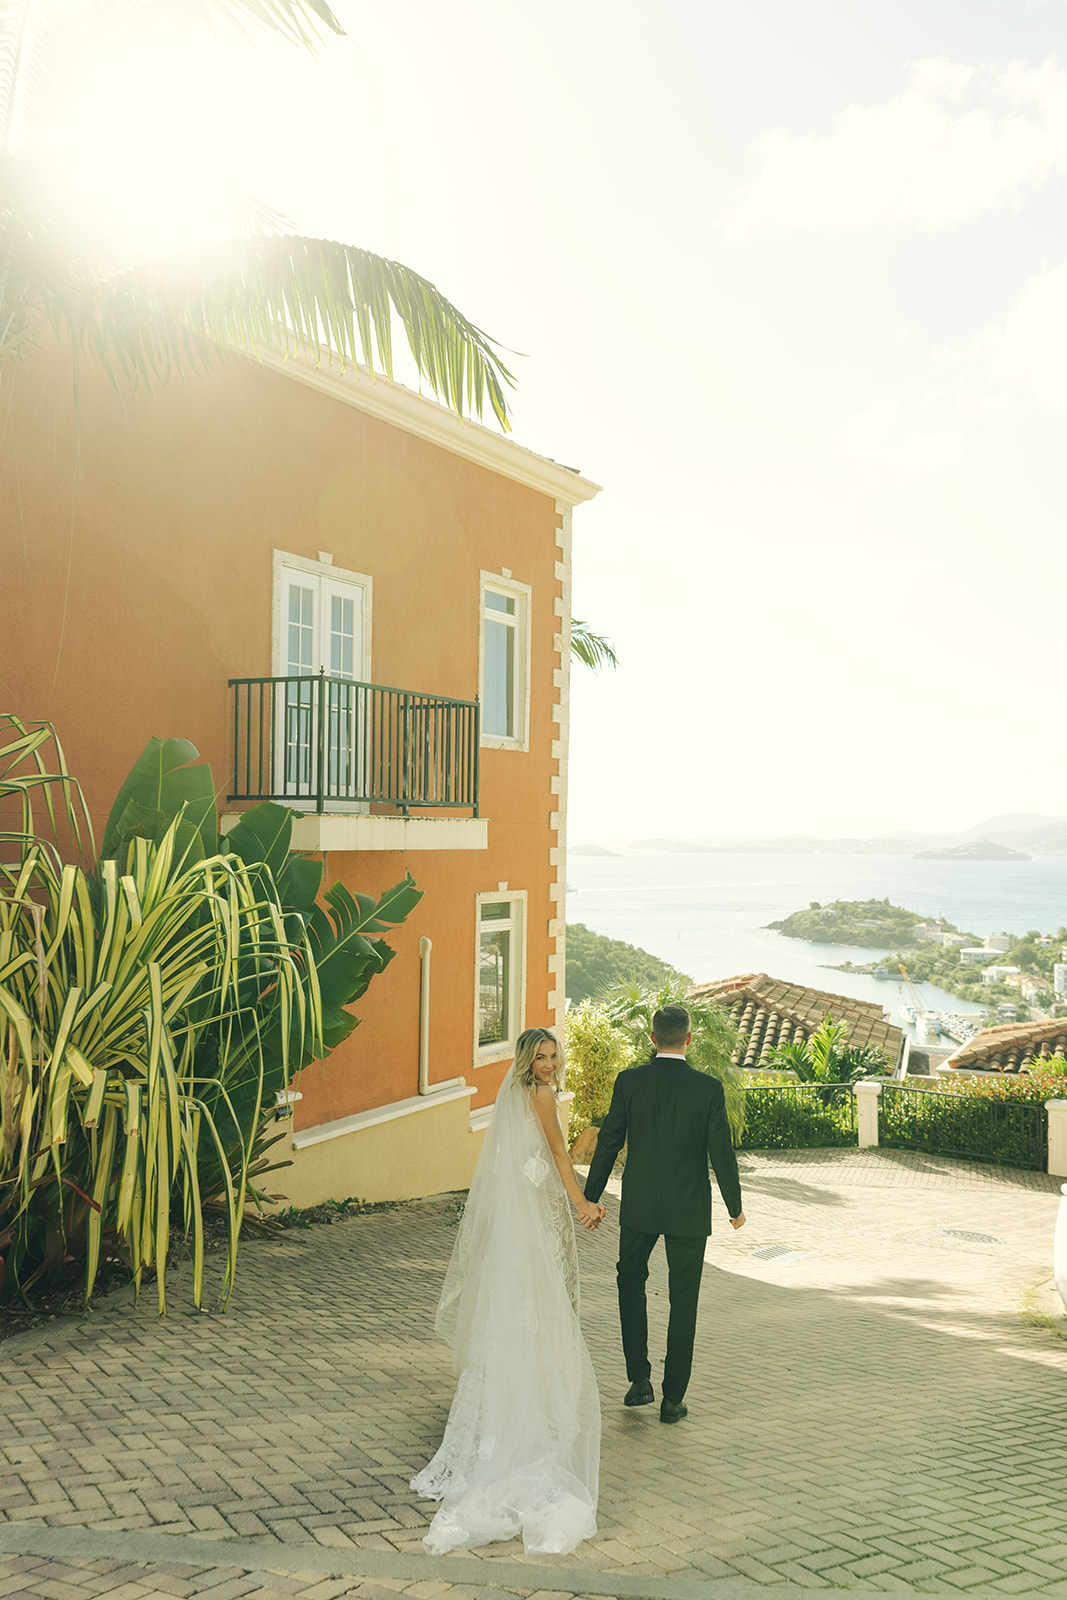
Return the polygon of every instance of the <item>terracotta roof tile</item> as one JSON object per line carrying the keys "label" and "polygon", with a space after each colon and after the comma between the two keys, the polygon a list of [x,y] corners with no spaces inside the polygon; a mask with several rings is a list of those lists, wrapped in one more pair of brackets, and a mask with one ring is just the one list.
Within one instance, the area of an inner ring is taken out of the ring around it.
{"label": "terracotta roof tile", "polygon": [[960,1070],[978,1070],[1016,1072],[1035,1055],[1047,1056],[1067,1053],[1067,1018],[1061,1017],[1026,1023],[1013,1022],[981,1030],[951,1056],[946,1064]]}
{"label": "terracotta roof tile", "polygon": [[816,1031],[828,1011],[835,1020],[848,1023],[848,1045],[868,1045],[883,1050],[891,1067],[899,1060],[903,1037],[900,1029],[886,1021],[881,1005],[775,979],[765,974],[748,973],[695,986],[690,992],[692,998],[715,1001],[729,1013],[742,1035],[742,1043],[735,1059],[748,1069],[767,1065],[772,1048],[792,1040],[803,1041]]}

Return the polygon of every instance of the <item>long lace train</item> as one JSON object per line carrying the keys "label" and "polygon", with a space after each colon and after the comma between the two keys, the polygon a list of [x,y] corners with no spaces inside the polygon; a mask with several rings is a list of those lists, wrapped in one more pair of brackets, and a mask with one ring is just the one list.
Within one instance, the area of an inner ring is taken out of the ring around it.
{"label": "long lace train", "polygon": [[526,1090],[512,1087],[510,1072],[501,1088],[465,1210],[438,1309],[436,1329],[451,1343],[459,1379],[440,1449],[411,1485],[419,1494],[442,1501],[424,1541],[435,1554],[521,1536],[528,1552],[566,1553],[595,1533],[600,1437],[599,1397],[590,1358],[580,1331],[576,1242],[569,1204]]}

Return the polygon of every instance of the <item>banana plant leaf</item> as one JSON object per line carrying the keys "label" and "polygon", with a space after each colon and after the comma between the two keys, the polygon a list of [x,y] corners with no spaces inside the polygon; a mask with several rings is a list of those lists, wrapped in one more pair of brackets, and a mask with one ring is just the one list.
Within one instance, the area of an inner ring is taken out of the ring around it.
{"label": "banana plant leaf", "polygon": [[186,860],[197,860],[216,853],[218,837],[217,812],[210,768],[198,763],[199,751],[188,740],[153,738],[148,742],[116,796],[105,829],[100,856],[114,856],[130,838],[139,835],[157,841],[180,813],[184,811],[184,822],[198,835],[195,844],[188,832],[184,837]]}

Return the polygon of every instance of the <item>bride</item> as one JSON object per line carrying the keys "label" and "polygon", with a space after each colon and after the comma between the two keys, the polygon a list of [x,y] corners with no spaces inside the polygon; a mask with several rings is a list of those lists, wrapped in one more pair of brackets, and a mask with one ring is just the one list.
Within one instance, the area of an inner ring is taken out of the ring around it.
{"label": "bride", "polygon": [[504,1078],[481,1151],[438,1306],[435,1329],[451,1346],[458,1383],[440,1449],[411,1485],[418,1494],[442,1502],[423,1541],[436,1554],[522,1535],[526,1552],[567,1553],[596,1532],[600,1430],[599,1397],[591,1362],[579,1325],[579,1291],[575,1235],[568,1196],[585,1228],[596,1229],[605,1209],[582,1195],[562,1135],[555,1102],[562,1076],[561,1051],[549,1030],[535,1027],[520,1034],[513,1064]]}

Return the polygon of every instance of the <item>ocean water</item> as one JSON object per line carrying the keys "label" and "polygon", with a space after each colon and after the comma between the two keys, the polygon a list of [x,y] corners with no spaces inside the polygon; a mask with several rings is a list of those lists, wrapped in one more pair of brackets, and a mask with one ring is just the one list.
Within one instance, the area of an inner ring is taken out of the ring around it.
{"label": "ocean water", "polygon": [[[878,956],[877,950],[820,945],[781,936],[765,926],[817,901],[883,899],[928,918],[942,916],[962,930],[984,937],[991,933],[1053,932],[1067,924],[1067,857],[1044,857],[1022,862],[924,861],[897,855],[784,855],[635,851],[612,857],[572,855],[568,860],[567,920],[646,949],[701,982],[748,972],[759,972],[881,1004],[896,1023],[906,994],[899,976],[887,980],[826,970],[844,961],[867,962]],[[960,1011],[981,1009],[928,984],[919,989],[924,1002],[933,1008]]]}

